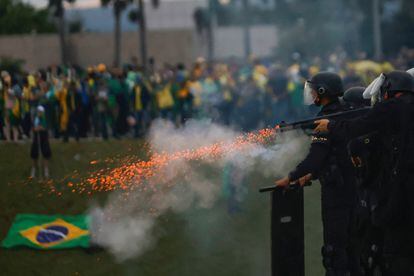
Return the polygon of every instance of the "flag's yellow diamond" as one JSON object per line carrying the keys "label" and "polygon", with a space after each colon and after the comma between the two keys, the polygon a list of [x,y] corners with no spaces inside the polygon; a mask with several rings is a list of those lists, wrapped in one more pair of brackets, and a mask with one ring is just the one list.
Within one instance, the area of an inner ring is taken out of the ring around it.
{"label": "flag's yellow diamond", "polygon": [[20,231],[21,235],[35,244],[41,247],[46,248],[54,246],[89,234],[89,230],[84,230],[74,225],[67,222],[62,219],[56,219],[55,221],[45,224],[31,227],[25,230]]}

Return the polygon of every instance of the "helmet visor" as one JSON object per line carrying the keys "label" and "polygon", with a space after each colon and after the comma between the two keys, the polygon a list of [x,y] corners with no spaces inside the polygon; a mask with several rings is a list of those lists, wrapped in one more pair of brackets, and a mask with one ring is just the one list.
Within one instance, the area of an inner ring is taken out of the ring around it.
{"label": "helmet visor", "polygon": [[304,105],[311,105],[315,103],[316,98],[316,94],[311,92],[313,89],[311,83],[308,81],[306,81],[304,86],[303,95]]}
{"label": "helmet visor", "polygon": [[381,88],[383,85],[385,81],[385,77],[386,78],[384,74],[382,74],[374,80],[365,90],[363,93],[363,98],[366,99],[370,99],[375,102],[381,101]]}

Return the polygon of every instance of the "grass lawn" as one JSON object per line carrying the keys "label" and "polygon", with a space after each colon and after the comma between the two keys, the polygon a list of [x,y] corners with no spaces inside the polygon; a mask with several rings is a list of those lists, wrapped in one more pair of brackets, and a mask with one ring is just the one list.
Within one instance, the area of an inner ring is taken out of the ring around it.
{"label": "grass lawn", "polygon": [[[23,248],[10,250],[0,249],[0,275],[147,275],[151,276],[166,275],[238,275],[270,275],[270,226],[270,196],[257,193],[258,186],[269,186],[269,179],[249,179],[250,186],[248,196],[241,206],[241,213],[229,214],[225,200],[219,201],[213,209],[205,210],[190,210],[183,214],[168,213],[159,218],[154,230],[159,238],[152,248],[141,256],[123,263],[117,263],[111,255],[104,251],[89,251],[80,249],[53,251],[39,251]],[[73,193],[68,190],[59,196],[45,192],[45,184],[27,180],[30,171],[29,144],[4,144],[0,145],[0,239],[4,238],[16,214],[21,213],[60,214],[81,214],[95,201],[103,201],[107,195],[101,194],[90,197]],[[97,142],[84,141],[80,143],[71,142],[66,144],[56,141],[52,143],[53,156],[50,166],[51,176],[56,179],[61,179],[76,170],[81,174],[96,169],[89,161],[131,155],[144,156],[141,142],[130,140]],[[320,199],[319,184],[306,189],[305,196],[306,270],[308,275],[323,275],[321,264],[320,250],[321,242]],[[59,185],[65,188],[66,183],[62,181]]]}

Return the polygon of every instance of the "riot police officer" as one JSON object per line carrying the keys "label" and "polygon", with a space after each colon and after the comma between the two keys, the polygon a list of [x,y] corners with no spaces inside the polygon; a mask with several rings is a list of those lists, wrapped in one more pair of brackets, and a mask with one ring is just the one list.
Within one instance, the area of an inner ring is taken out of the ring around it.
{"label": "riot police officer", "polygon": [[[322,248],[323,264],[326,270],[326,275],[332,276],[349,275],[358,275],[358,268],[353,264],[357,263],[350,245],[350,229],[355,199],[355,182],[352,165],[346,150],[346,141],[340,137],[333,139],[328,135],[321,133],[312,136],[312,141],[308,156],[286,177],[275,182],[277,186],[286,186],[290,183],[298,180],[303,184],[308,178],[319,179],[321,184],[323,232],[324,244]],[[304,94],[305,104],[314,104],[322,107],[319,116],[342,112],[348,108],[340,102],[339,97],[343,95],[343,86],[341,78],[336,74],[328,72],[322,72],[317,74],[305,83]]]}
{"label": "riot police officer", "polygon": [[350,106],[350,108],[354,109],[363,108],[369,106],[370,106],[371,102],[370,99],[364,99],[363,96],[363,92],[364,92],[366,88],[364,87],[359,86],[355,87],[352,87],[345,91],[343,96],[342,98],[344,102]]}
{"label": "riot police officer", "polygon": [[370,91],[363,96],[370,96],[377,102],[367,114],[359,118],[352,120],[335,121],[331,120],[323,120],[315,121],[318,125],[315,129],[316,133],[329,133],[332,138],[338,137],[351,139],[377,131],[383,157],[379,161],[379,167],[377,172],[381,174],[375,188],[375,202],[371,205],[373,222],[384,230],[384,257],[386,261],[387,275],[414,275],[414,241],[413,237],[414,223],[414,203],[412,199],[414,195],[414,124],[412,119],[414,115],[414,78],[406,72],[400,71],[395,71],[382,75],[373,83]]}
{"label": "riot police officer", "polygon": [[[371,220],[371,207],[375,201],[375,187],[381,175],[377,172],[383,170],[380,166],[383,157],[381,146],[379,142],[378,132],[373,132],[351,140],[348,144],[348,152],[355,170],[357,191],[356,194],[356,204],[351,236],[360,266],[364,272],[363,275],[381,275],[384,270],[384,265],[382,251],[383,237],[382,228],[374,225]],[[366,107],[371,105],[371,100],[362,98],[366,87],[352,87],[344,93],[343,100],[354,109]]]}

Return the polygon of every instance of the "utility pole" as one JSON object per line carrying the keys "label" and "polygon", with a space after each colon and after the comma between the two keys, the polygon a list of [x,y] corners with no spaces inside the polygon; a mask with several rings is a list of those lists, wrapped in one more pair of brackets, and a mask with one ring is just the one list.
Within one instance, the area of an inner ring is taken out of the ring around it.
{"label": "utility pole", "polygon": [[381,60],[383,55],[382,50],[382,39],[381,26],[380,13],[379,0],[372,0],[373,23],[373,30],[374,38],[373,36],[374,50],[374,56],[376,60]]}
{"label": "utility pole", "polygon": [[248,0],[242,0],[242,9],[243,9],[242,13],[244,18],[243,23],[243,34],[244,46],[245,58],[247,59],[249,58],[251,54],[250,35],[250,28],[249,11],[249,7]]}
{"label": "utility pole", "polygon": [[125,9],[127,4],[128,4],[127,0],[114,0],[113,5],[115,21],[114,40],[114,63],[113,65],[118,68],[121,64],[121,54],[122,48],[121,46],[122,40],[121,17],[123,12]]}
{"label": "utility pole", "polygon": [[53,11],[53,15],[58,28],[59,41],[60,47],[60,54],[61,64],[63,65],[67,65],[68,59],[66,39],[66,33],[65,10],[63,0],[49,0],[48,3],[48,8],[52,10]]}
{"label": "utility pole", "polygon": [[214,58],[214,36],[215,16],[215,5],[213,2],[213,0],[209,0],[208,5],[209,3],[208,10],[208,25],[206,30],[207,40],[207,61],[212,62]]}
{"label": "utility pole", "polygon": [[65,21],[64,14],[63,14],[57,18],[59,31],[59,39],[61,51],[61,64],[63,65],[67,65],[68,61],[67,57],[67,53],[66,34],[66,26]]}
{"label": "utility pole", "polygon": [[147,49],[146,28],[145,7],[143,0],[138,0],[138,25],[139,37],[140,53],[142,65],[144,73],[146,73],[148,68],[147,67],[148,58],[147,57]]}

